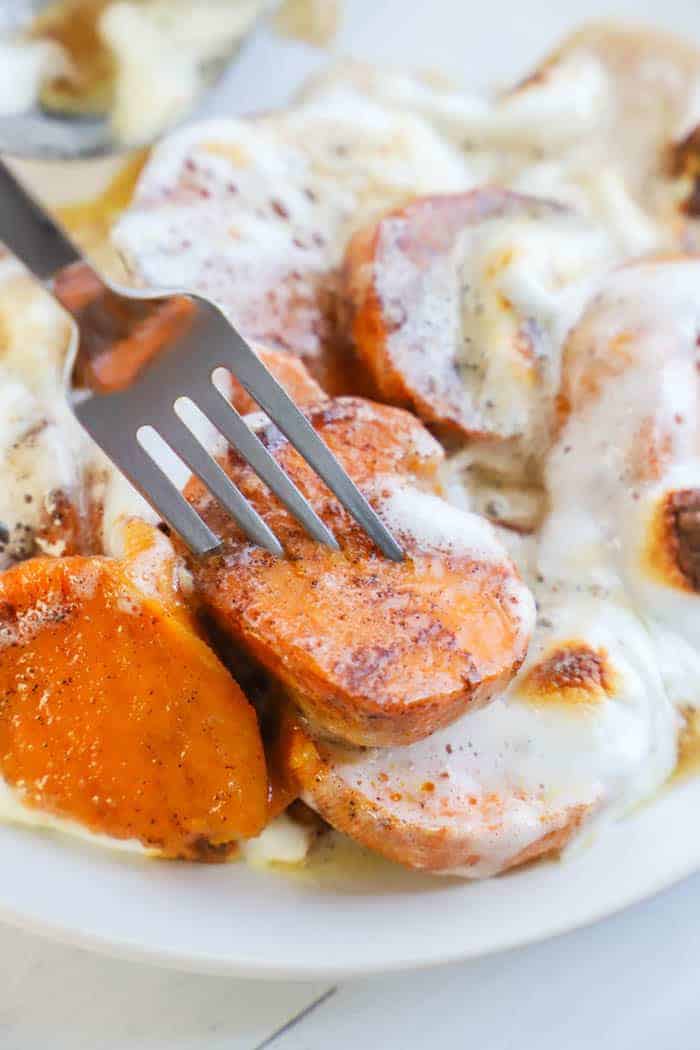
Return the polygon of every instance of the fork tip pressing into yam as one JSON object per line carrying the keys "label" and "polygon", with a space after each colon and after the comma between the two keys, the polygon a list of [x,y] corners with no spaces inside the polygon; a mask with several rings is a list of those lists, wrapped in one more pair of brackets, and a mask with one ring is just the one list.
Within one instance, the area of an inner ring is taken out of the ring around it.
{"label": "fork tip pressing into yam", "polygon": [[443,452],[415,418],[400,410],[348,397],[309,406],[306,411],[312,424],[400,541],[408,557],[399,564],[382,557],[306,464],[273,426],[260,426],[259,436],[337,537],[342,547],[339,553],[310,540],[296,521],[272,499],[251,470],[233,451],[220,462],[283,543],[287,557],[278,560],[250,543],[194,479],[185,493],[209,526],[225,539],[222,552],[192,566],[201,597],[221,627],[246,654],[275,677],[315,726],[328,735],[365,745],[408,744],[457,719],[467,708],[484,702],[507,683],[524,658],[533,614],[531,596],[486,523],[445,503],[434,493],[435,473]]}

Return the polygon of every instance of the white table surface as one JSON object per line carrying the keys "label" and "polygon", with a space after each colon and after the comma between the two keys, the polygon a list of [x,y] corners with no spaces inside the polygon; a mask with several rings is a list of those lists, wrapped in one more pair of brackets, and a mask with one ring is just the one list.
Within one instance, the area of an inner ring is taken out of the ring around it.
{"label": "white table surface", "polygon": [[[0,926],[0,1047],[16,1050],[235,1050],[272,1046],[277,1050],[356,1050],[467,1047],[483,1050],[576,1050],[595,1046],[597,1050],[692,1050],[700,1044],[700,875],[605,922],[545,943],[460,966],[345,983],[335,988],[323,983],[261,983],[183,974],[98,957]],[[338,47],[362,56],[443,68],[463,81],[506,80],[582,18],[621,13],[678,28],[688,25],[689,0],[587,0],[586,5],[545,0],[493,0],[476,8],[465,0],[412,4],[397,0],[347,0],[348,12]],[[228,109],[232,99],[241,110],[279,102],[316,60],[305,47],[289,47],[283,64],[272,61],[264,39],[250,49],[215,99],[213,109]],[[368,952],[381,929],[368,931]],[[700,39],[700,6],[693,15]]]}

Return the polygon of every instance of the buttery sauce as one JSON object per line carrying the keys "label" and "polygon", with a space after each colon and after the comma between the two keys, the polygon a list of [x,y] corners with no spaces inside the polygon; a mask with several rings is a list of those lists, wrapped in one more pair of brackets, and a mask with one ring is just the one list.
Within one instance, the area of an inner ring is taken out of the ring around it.
{"label": "buttery sauce", "polygon": [[410,871],[355,842],[347,836],[330,829],[321,835],[311,847],[304,863],[288,870],[294,879],[323,889],[352,894],[375,893],[378,882],[388,890],[410,887],[412,891],[419,888],[435,889],[435,875]]}
{"label": "buttery sauce", "polygon": [[57,216],[74,238],[83,251],[92,259],[98,268],[116,280],[124,280],[127,276],[123,263],[111,242],[109,234],[115,222],[130,204],[140,175],[148,159],[149,153],[146,149],[134,152],[115,174],[104,189],[96,196],[86,201],[62,206],[56,209]]}

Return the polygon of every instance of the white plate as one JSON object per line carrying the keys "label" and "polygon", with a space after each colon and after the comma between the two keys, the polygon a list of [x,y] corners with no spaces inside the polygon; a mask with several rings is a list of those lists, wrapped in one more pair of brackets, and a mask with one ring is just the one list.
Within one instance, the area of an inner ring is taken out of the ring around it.
{"label": "white plate", "polygon": [[[420,876],[385,865],[351,872],[344,877],[303,878],[250,870],[241,864],[213,867],[149,861],[108,853],[60,836],[0,827],[0,919],[71,942],[120,956],[145,959],[185,969],[259,977],[331,977],[420,966],[471,957],[540,939],[593,921],[656,892],[700,868],[700,836],[696,827],[700,806],[700,778],[676,786],[576,854],[561,862],[538,865],[479,885]],[[443,69],[466,83],[508,82],[581,18],[582,4],[539,0],[491,0],[482,6],[457,0],[418,5],[400,0],[349,0],[340,45],[360,57]],[[281,101],[314,61],[305,47],[286,47],[284,61],[262,40],[246,56],[229,81],[227,90],[240,111]],[[695,0],[635,0],[613,3],[586,0],[586,17],[623,15],[661,24],[700,40],[700,7]]]}
{"label": "white plate", "polygon": [[202,866],[143,860],[109,853],[56,834],[9,828],[0,829],[0,918],[75,944],[112,954],[196,971],[260,977],[328,978],[422,966],[477,956],[547,937],[595,920],[653,894],[700,868],[700,836],[697,832],[697,814],[700,807],[700,781],[688,781],[617,826],[591,846],[562,861],[542,864],[479,884],[422,876],[385,865],[337,878],[304,879],[270,871],[258,872],[241,865]]}

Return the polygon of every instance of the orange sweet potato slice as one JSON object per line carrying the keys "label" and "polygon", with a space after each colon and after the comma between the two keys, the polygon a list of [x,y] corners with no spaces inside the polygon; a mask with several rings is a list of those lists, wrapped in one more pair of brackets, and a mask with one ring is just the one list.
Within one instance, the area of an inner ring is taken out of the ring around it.
{"label": "orange sweet potato slice", "polygon": [[[573,801],[570,805],[543,804],[537,796],[516,792],[504,783],[502,793],[492,792],[478,797],[474,792],[479,777],[475,771],[469,792],[449,798],[449,785],[458,764],[477,764],[469,746],[469,719],[462,719],[438,734],[441,742],[431,750],[430,739],[412,748],[362,750],[315,736],[286,710],[273,756],[277,784],[285,785],[290,802],[295,792],[329,824],[367,848],[406,867],[430,871],[476,873],[477,867],[488,868],[494,874],[561,851],[578,831],[595,805]],[[518,846],[513,831],[519,821],[534,821],[542,830],[527,846]],[[515,844],[512,851],[503,848],[500,838],[507,834]]]}
{"label": "orange sweet potato slice", "polygon": [[[513,565],[481,520],[453,509],[428,490],[443,452],[415,418],[400,410],[350,398],[323,401],[306,408],[311,423],[395,531],[408,556],[397,564],[382,557],[307,465],[272,426],[263,427],[258,435],[337,536],[342,549],[339,553],[310,539],[295,519],[274,500],[250,468],[233,452],[220,462],[244,494],[263,515],[286,549],[287,557],[278,559],[250,543],[197,481],[190,482],[185,494],[224,542],[221,552],[191,566],[202,598],[220,626],[245,653],[274,676],[313,723],[324,733],[360,744],[407,744],[454,720],[469,707],[484,702],[508,682],[524,657],[529,633],[530,598]],[[436,540],[419,522],[427,518],[443,522]]]}
{"label": "orange sweet potato slice", "polygon": [[[553,203],[495,188],[487,187],[475,191],[422,197],[389,212],[354,235],[347,248],[343,270],[344,293],[355,351],[369,372],[381,399],[413,410],[421,419],[460,435],[504,439],[512,436],[510,420],[494,413],[480,358],[493,348],[466,338],[460,318],[464,293],[459,276],[458,244],[461,233],[496,218],[519,216],[531,221],[559,220],[566,210]],[[515,392],[535,387],[536,363],[532,324],[503,295],[495,301],[494,331],[500,331],[498,350],[504,361],[500,383],[512,384]]]}
{"label": "orange sweet potato slice", "polygon": [[255,713],[233,678],[183,616],[175,615],[161,602],[138,589],[124,565],[106,558],[31,559],[0,575],[0,694],[3,703],[0,721],[0,773],[28,805],[77,822],[91,831],[123,840],[134,839],[166,856],[213,860],[232,851],[236,839],[258,834],[266,822],[268,786],[263,751]]}

